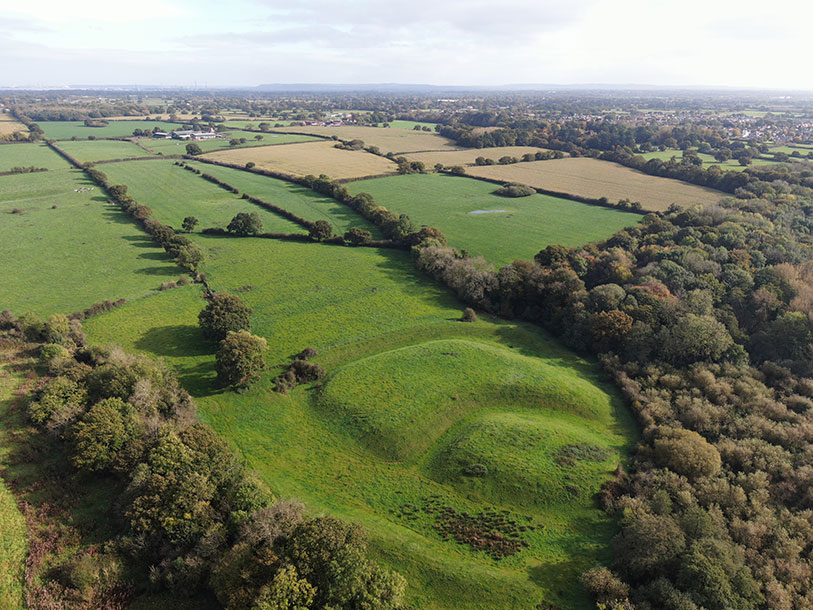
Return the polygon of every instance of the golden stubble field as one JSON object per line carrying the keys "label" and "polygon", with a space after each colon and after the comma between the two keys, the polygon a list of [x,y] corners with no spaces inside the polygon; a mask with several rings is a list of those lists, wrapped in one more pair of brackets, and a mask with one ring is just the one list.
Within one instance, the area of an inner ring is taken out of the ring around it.
{"label": "golden stubble field", "polygon": [[28,133],[28,129],[23,124],[18,122],[14,117],[6,113],[0,112],[0,136],[10,135],[16,132]]}
{"label": "golden stubble field", "polygon": [[591,198],[607,197],[611,202],[627,199],[640,202],[646,211],[664,211],[673,203],[683,206],[715,203],[727,195],[722,192],[694,185],[677,180],[648,175],[612,162],[588,158],[566,158],[564,159],[519,163],[511,165],[483,166],[466,168],[470,175],[522,183],[534,187]]}
{"label": "golden stubble field", "polygon": [[335,179],[347,179],[393,173],[397,170],[396,164],[385,158],[362,151],[352,151],[335,148],[335,142],[329,141],[311,142],[224,150],[203,155],[204,157],[219,161],[243,165],[252,161],[258,168],[282,172],[298,176],[326,174]]}
{"label": "golden stubble field", "polygon": [[310,126],[295,126],[275,129],[273,131],[292,133],[301,133],[320,136],[335,137],[345,141],[356,139],[362,140],[368,146],[373,145],[378,147],[382,153],[405,153],[421,151],[447,151],[460,149],[452,141],[434,133],[394,128],[355,126],[340,126],[332,127]]}
{"label": "golden stubble field", "polygon": [[502,147],[478,149],[466,149],[450,151],[443,151],[410,153],[406,155],[410,160],[420,161],[430,168],[439,162],[445,166],[462,165],[472,165],[479,156],[497,161],[504,156],[510,156],[520,159],[525,154],[534,154],[538,152],[544,152],[549,149],[523,146],[512,146],[510,147]]}

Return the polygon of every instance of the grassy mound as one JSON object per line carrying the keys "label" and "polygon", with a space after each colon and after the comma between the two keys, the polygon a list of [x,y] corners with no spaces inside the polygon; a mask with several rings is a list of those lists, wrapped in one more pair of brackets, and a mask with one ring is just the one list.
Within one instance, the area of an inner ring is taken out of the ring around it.
{"label": "grassy mound", "polygon": [[491,502],[507,501],[525,507],[559,504],[567,505],[588,503],[621,460],[617,449],[622,439],[616,437],[603,426],[597,426],[571,414],[556,411],[526,412],[511,412],[485,413],[455,429],[426,464],[426,472],[439,482],[450,484],[463,493],[476,495]]}
{"label": "grassy mound", "polygon": [[[608,541],[616,531],[613,522],[593,504],[590,486],[568,503],[537,505],[536,473],[544,477],[545,469],[537,463],[513,465],[507,455],[499,460],[465,442],[453,443],[490,416],[560,424],[552,448],[586,443],[614,449],[636,434],[630,419],[602,383],[596,366],[575,356],[542,331],[524,323],[495,321],[484,315],[475,323],[459,323],[462,304],[417,273],[406,252],[194,235],[193,239],[208,253],[203,269],[215,290],[236,293],[253,308],[252,330],[269,341],[268,370],[246,394],[224,391],[214,383],[214,346],[201,338],[196,315],[205,306],[198,286],[190,285],[132,302],[86,321],[85,328],[92,342],[121,344],[126,349],[161,356],[178,371],[183,384],[195,395],[201,417],[217,429],[278,496],[302,499],[310,510],[360,522],[369,531],[376,558],[401,572],[409,582],[409,600],[414,607],[438,610],[491,608],[528,610],[545,600],[567,609],[586,610],[592,606],[577,580],[579,572],[605,559]],[[437,525],[453,531],[455,523],[440,524],[429,509],[438,504],[479,523],[485,512],[510,511],[512,520],[535,527],[519,533],[528,546],[499,560],[463,540],[442,536]],[[285,395],[274,392],[272,378],[305,346],[315,346],[329,377],[320,390],[306,384]],[[508,471],[517,485],[530,481],[523,497],[499,496],[499,486],[486,476],[469,489],[460,475],[456,460],[486,460],[503,481]],[[387,452],[389,441],[413,462],[393,461]],[[569,470],[550,471],[564,479]],[[606,474],[616,464],[600,464]],[[579,463],[570,476],[582,476]],[[601,477],[585,479],[591,487]]]}
{"label": "grassy mound", "polygon": [[393,460],[411,460],[417,458],[450,426],[473,409],[490,408],[524,408],[561,411],[592,419],[608,412],[609,396],[571,370],[550,366],[540,359],[523,356],[499,346],[460,340],[441,340],[410,346],[356,361],[331,376],[320,398],[321,407],[341,415],[346,426],[358,433],[365,444],[380,456]]}

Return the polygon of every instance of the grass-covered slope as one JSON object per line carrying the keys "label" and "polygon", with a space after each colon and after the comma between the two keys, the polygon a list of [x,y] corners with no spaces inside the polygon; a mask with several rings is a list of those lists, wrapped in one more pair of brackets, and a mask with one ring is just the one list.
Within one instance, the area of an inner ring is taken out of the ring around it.
{"label": "grass-covered slope", "polygon": [[347,186],[354,195],[364,191],[372,194],[378,203],[399,214],[407,214],[416,224],[436,227],[444,233],[452,246],[466,250],[472,255],[481,255],[496,265],[503,265],[518,259],[529,260],[547,245],[556,244],[574,246],[606,238],[623,228],[638,223],[640,215],[538,194],[515,199],[493,194],[498,185],[469,178],[437,174],[412,174],[352,182]]}
{"label": "grass-covered slope", "polygon": [[[457,322],[462,305],[416,272],[406,252],[262,240],[194,236],[209,257],[203,268],[216,291],[236,292],[254,309],[252,331],[269,339],[268,370],[258,384],[245,394],[223,391],[215,385],[213,346],[201,339],[196,318],[204,303],[198,286],[187,286],[134,302],[85,322],[90,340],[160,355],[179,370],[183,383],[195,393],[201,415],[225,437],[279,496],[300,498],[312,509],[359,521],[369,530],[377,557],[407,576],[412,605],[429,609],[532,608],[544,600],[566,608],[590,608],[585,593],[575,584],[578,572],[603,559],[615,525],[595,506],[592,495],[621,459],[634,429],[613,393],[600,382],[596,366],[581,360],[534,327],[483,319],[471,324]],[[518,525],[507,525],[527,545],[499,560],[468,542],[445,537],[433,505],[478,519],[494,510]],[[316,347],[329,376],[319,385],[298,388],[287,396],[273,391],[272,377],[305,346]],[[604,460],[594,464],[555,462],[564,446],[599,447]],[[515,461],[507,441],[527,429],[526,455]],[[473,481],[462,472],[472,460],[482,462],[489,472]],[[558,494],[553,501],[538,501],[547,489]],[[578,494],[567,490],[570,484],[579,486]]]}
{"label": "grass-covered slope", "polygon": [[376,453],[387,459],[414,461],[455,422],[484,407],[492,409],[529,409],[532,413],[555,411],[587,419],[598,417],[608,418],[610,397],[567,367],[552,366],[536,358],[524,356],[503,347],[461,340],[440,340],[413,345],[358,360],[342,368],[331,377],[320,397],[320,406],[342,417]]}
{"label": "grass-covered slope", "polygon": [[161,283],[177,278],[183,271],[116,206],[109,204],[96,185],[77,170],[58,170],[0,177],[0,308],[20,313],[31,310],[40,315],[78,310],[107,299],[134,298],[156,291]]}

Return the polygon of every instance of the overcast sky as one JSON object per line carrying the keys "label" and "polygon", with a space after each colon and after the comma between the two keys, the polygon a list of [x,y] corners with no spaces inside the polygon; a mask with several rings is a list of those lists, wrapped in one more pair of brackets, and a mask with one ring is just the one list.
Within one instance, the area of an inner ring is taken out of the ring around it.
{"label": "overcast sky", "polygon": [[499,85],[521,83],[686,85],[813,89],[812,50],[813,0],[489,0],[411,0],[403,3],[384,0],[228,0],[144,0],[126,3],[107,0],[44,0],[10,3],[0,2],[0,86],[117,85],[240,86],[270,83],[408,83],[460,85]]}

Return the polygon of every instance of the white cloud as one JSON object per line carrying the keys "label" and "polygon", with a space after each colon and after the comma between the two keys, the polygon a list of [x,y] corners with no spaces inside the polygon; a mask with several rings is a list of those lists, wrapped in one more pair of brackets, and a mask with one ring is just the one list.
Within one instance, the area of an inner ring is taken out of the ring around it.
{"label": "white cloud", "polygon": [[[680,4],[663,0],[453,0],[420,0],[399,4],[370,0],[302,0],[294,5],[288,0],[238,0],[227,4],[210,0],[148,0],[138,5],[115,5],[107,0],[81,0],[68,4],[49,0],[0,11],[0,28],[20,45],[12,52],[16,63],[2,75],[35,73],[37,83],[59,76],[59,81],[113,83],[150,82],[167,85],[195,81],[223,85],[249,85],[264,82],[412,82],[437,84],[606,83],[755,86],[813,89],[813,73],[800,67],[809,47],[807,26],[813,16],[813,4],[806,0],[788,0],[774,6],[755,0],[684,0]],[[49,54],[60,60],[51,68],[39,61]]]}

